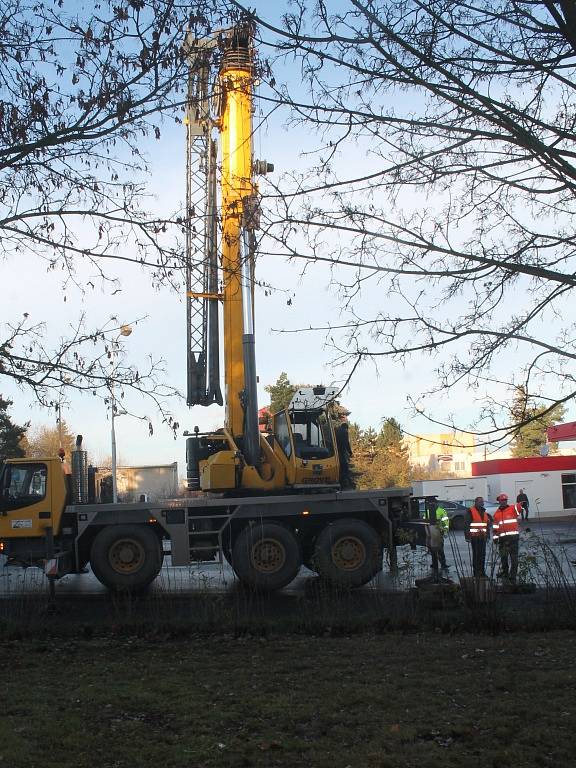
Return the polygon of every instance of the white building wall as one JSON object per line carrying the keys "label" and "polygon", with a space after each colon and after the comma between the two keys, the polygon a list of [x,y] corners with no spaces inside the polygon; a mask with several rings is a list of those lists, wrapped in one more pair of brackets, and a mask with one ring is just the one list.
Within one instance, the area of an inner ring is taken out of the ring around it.
{"label": "white building wall", "polygon": [[[178,465],[175,461],[173,464],[164,465],[133,467],[117,467],[117,485],[119,501],[123,503],[139,501],[141,496],[145,496],[147,501],[172,498],[178,494]],[[100,481],[109,480],[108,492],[111,492],[111,469],[99,469],[96,474],[96,489],[97,495],[101,500],[103,492]]]}
{"label": "white building wall", "polygon": [[487,477],[466,477],[460,478],[412,481],[413,496],[427,496],[435,495],[440,499],[450,501],[457,501],[472,500],[478,496],[487,497]]}
{"label": "white building wall", "polygon": [[515,501],[518,493],[522,487],[530,500],[530,516],[541,517],[564,515],[571,515],[576,513],[576,509],[563,510],[562,484],[561,476],[570,472],[566,470],[562,471],[557,470],[549,472],[531,472],[487,475],[488,491],[487,497],[489,501],[496,502],[496,496],[503,492],[507,494],[510,500]]}

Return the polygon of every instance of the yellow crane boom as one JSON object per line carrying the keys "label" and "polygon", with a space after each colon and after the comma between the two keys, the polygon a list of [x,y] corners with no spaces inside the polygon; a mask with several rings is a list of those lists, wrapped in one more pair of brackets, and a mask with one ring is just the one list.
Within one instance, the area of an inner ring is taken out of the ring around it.
{"label": "yellow crane boom", "polygon": [[[205,229],[204,248],[199,254],[187,248],[189,270],[195,270],[199,261],[203,261],[208,271],[200,289],[188,291],[189,318],[202,306],[211,314],[202,316],[202,346],[190,356],[191,330],[189,326],[189,405],[218,403],[214,393],[220,392],[215,380],[218,352],[218,326],[214,316],[215,302],[223,302],[223,340],[225,421],[223,430],[188,438],[187,449],[189,488],[213,491],[251,490],[256,493],[311,486],[327,489],[337,487],[339,466],[333,427],[326,410],[326,388],[300,395],[291,410],[274,415],[272,431],[266,438],[259,432],[254,327],[254,277],[255,231],[259,226],[259,197],[255,176],[274,170],[268,162],[253,159],[253,97],[255,78],[254,26],[250,23],[241,23],[205,41],[186,40],[191,69],[191,83],[187,113],[189,145],[188,189],[206,189],[205,217],[200,222],[195,204],[188,203],[188,243],[192,243],[192,233]],[[198,167],[207,179],[199,185],[192,182],[191,142],[205,148]],[[220,257],[221,293],[214,282],[217,210],[220,215]],[[220,193],[217,201],[214,181],[218,168],[211,135],[217,133],[220,152]]]}
{"label": "yellow crane boom", "polygon": [[252,101],[254,54],[250,27],[246,25],[235,29],[226,42],[219,78],[219,95],[222,105],[220,133],[222,163],[221,180],[222,245],[222,264],[224,311],[224,339],[226,426],[233,437],[252,440],[250,463],[257,463],[257,418],[256,381],[252,380],[254,371],[253,290],[253,261],[250,249],[250,231],[249,210],[256,191],[253,181],[252,120],[253,105]]}

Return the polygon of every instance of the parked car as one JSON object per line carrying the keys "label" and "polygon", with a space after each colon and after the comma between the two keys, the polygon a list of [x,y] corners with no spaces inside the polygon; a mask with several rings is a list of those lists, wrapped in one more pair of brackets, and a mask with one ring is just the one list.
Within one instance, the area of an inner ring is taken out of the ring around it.
{"label": "parked car", "polygon": [[[464,530],[467,510],[473,505],[475,499],[468,499],[459,501],[455,501],[438,499],[437,501],[438,505],[445,509],[449,517],[451,530],[459,531]],[[485,509],[491,517],[498,507],[497,503],[485,502]],[[425,500],[421,499],[419,503],[420,512],[423,516],[425,509]]]}
{"label": "parked car", "polygon": [[444,500],[439,500],[437,503],[445,509],[449,517],[451,530],[459,531],[464,530],[467,511],[469,507],[460,502]]}

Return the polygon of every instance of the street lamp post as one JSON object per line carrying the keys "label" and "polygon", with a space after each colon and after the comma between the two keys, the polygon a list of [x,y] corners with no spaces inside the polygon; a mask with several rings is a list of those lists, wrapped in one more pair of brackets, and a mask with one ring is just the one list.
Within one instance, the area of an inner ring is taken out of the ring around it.
{"label": "street lamp post", "polygon": [[116,353],[119,341],[121,336],[127,337],[132,333],[132,329],[130,325],[122,325],[118,337],[112,341],[111,348],[111,358],[112,372],[110,385],[111,405],[111,458],[112,490],[112,500],[115,505],[117,502],[117,487],[116,464],[117,459],[116,454],[115,417],[115,394],[114,389],[115,385],[116,359]]}
{"label": "street lamp post", "polygon": [[64,373],[61,378],[58,395],[58,400],[56,406],[56,410],[57,416],[56,420],[58,435],[59,451],[63,451],[63,422],[62,411],[64,396],[64,387],[70,384],[71,380],[69,376]]}

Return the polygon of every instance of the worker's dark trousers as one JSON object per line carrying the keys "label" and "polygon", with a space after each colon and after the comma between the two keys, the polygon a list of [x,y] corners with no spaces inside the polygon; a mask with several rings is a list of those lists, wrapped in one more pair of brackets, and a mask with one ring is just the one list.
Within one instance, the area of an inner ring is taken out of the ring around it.
{"label": "worker's dark trousers", "polygon": [[443,569],[447,567],[447,563],[445,554],[444,549],[444,541],[442,541],[441,547],[436,550],[430,549],[430,552],[432,560],[432,569],[434,572],[438,572],[439,566]]}
{"label": "worker's dark trousers", "polygon": [[512,535],[499,540],[499,552],[501,560],[501,569],[503,577],[508,578],[515,582],[517,576],[519,548],[519,535]]}
{"label": "worker's dark trousers", "polygon": [[341,456],[340,459],[340,483],[342,489],[355,489],[356,487],[354,476],[353,477],[351,466],[347,460]]}
{"label": "worker's dark trousers", "polygon": [[446,568],[447,566],[446,558],[444,548],[444,541],[443,539],[441,548],[438,551],[438,557],[442,568]]}
{"label": "worker's dark trousers", "polygon": [[483,537],[471,537],[470,541],[472,550],[472,555],[473,575],[476,577],[481,577],[485,576],[486,539]]}

